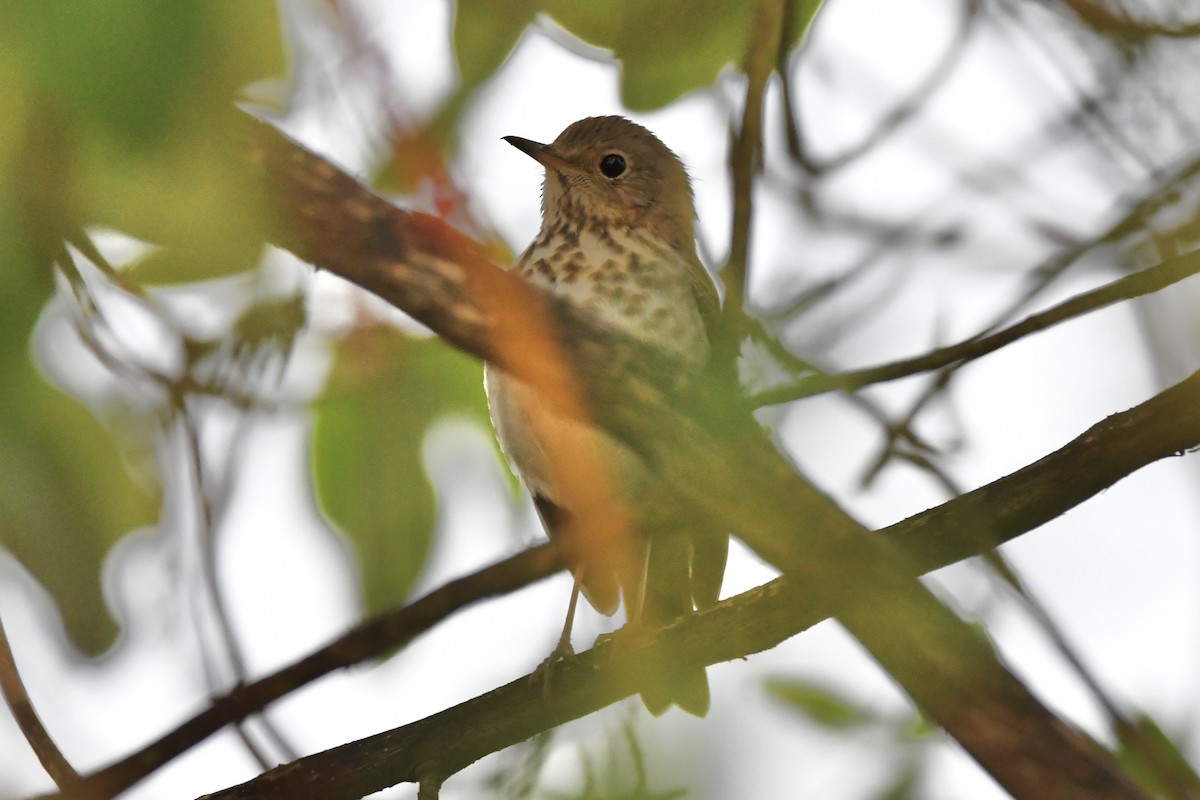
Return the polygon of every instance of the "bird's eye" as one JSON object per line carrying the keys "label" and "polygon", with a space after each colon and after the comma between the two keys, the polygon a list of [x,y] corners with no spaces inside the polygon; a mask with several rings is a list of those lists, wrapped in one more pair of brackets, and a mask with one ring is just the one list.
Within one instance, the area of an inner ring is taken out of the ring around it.
{"label": "bird's eye", "polygon": [[616,178],[623,174],[627,168],[626,160],[620,155],[615,153],[611,153],[606,155],[601,159],[599,167],[602,174],[609,178]]}

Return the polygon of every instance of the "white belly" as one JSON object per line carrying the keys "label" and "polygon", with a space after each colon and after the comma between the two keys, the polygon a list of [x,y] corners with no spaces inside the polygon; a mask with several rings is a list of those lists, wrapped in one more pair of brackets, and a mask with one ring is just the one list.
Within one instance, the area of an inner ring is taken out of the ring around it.
{"label": "white belly", "polygon": [[531,493],[559,504],[564,502],[559,469],[555,465],[555,459],[580,454],[601,459],[608,466],[609,474],[619,479],[625,492],[635,490],[643,481],[644,468],[635,453],[601,429],[572,418],[560,416],[549,412],[530,386],[489,365],[485,369],[485,388],[494,427],[503,453]]}

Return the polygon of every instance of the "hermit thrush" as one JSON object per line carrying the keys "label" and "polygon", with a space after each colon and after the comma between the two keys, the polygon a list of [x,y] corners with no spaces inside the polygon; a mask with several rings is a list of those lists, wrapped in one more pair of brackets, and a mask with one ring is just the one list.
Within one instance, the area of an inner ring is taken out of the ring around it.
{"label": "hermit thrush", "polygon": [[[694,210],[689,180],[680,159],[650,131],[620,116],[605,116],[576,121],[548,145],[513,136],[504,139],[545,167],[541,231],[512,267],[519,276],[595,317],[596,321],[666,352],[690,370],[702,370],[709,358],[709,334],[717,322],[720,304],[714,283],[698,259],[694,238]],[[717,602],[729,543],[723,532],[704,529],[661,506],[671,504],[654,494],[654,473],[630,448],[598,428],[550,412],[529,386],[491,367],[486,374],[488,400],[501,448],[531,493],[550,537],[569,537],[575,508],[560,465],[572,449],[596,455],[615,483],[621,502],[658,506],[634,511],[637,530],[616,545],[630,550],[625,561],[641,567],[624,576],[610,566],[622,560],[573,564],[577,587],[601,613],[612,614],[619,604],[618,586],[624,591],[629,618],[653,626]],[[641,694],[650,712],[660,714],[673,703],[702,717],[710,703],[704,668],[647,670]],[[569,648],[570,611],[562,645]]]}

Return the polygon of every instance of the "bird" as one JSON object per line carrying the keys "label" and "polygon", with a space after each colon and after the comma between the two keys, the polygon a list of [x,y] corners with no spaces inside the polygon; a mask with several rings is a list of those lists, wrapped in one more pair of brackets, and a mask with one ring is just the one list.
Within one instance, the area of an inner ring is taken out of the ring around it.
{"label": "bird", "polygon": [[[541,228],[532,242],[510,267],[519,277],[590,316],[596,322],[674,359],[687,374],[705,370],[721,311],[718,290],[696,253],[694,202],[689,178],[681,159],[648,129],[622,116],[596,116],[571,123],[549,145],[512,135],[503,139],[545,168],[541,200]],[[567,621],[556,652],[570,653],[570,630],[580,590],[598,612],[611,616],[618,608],[623,593],[630,622],[653,628],[718,601],[727,558],[728,534],[693,519],[656,487],[654,471],[635,450],[600,428],[556,412],[527,384],[487,364],[485,385],[490,413],[502,452],[531,494],[540,519],[552,541],[568,540],[582,510],[572,507],[573,495],[561,465],[583,453],[606,469],[619,503],[634,509],[631,534],[612,540],[623,551],[613,558],[580,557],[571,566],[575,579]],[[711,699],[704,666],[646,665],[639,691],[648,710],[657,717],[673,704],[699,717],[707,713]]]}

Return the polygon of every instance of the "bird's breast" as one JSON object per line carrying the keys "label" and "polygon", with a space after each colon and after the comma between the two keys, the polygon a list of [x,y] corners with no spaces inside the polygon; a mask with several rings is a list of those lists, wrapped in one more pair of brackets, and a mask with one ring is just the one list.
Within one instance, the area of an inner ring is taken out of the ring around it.
{"label": "bird's breast", "polygon": [[692,292],[689,261],[668,247],[633,233],[585,230],[556,230],[552,228],[537,239],[513,267],[521,277],[596,317],[601,323],[652,346],[658,347],[698,368],[707,361],[709,348],[704,322]]}

